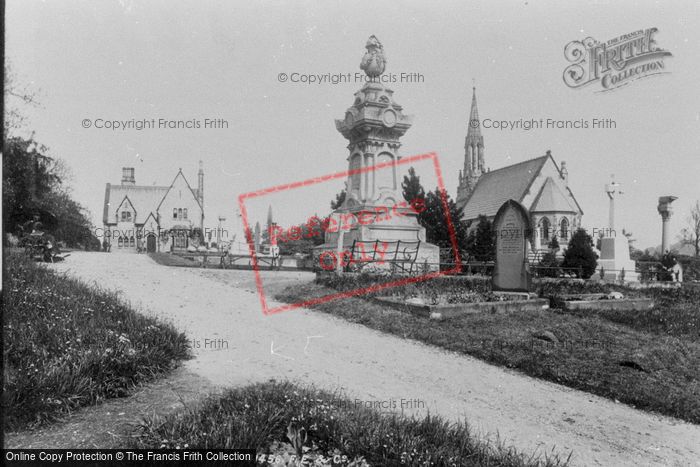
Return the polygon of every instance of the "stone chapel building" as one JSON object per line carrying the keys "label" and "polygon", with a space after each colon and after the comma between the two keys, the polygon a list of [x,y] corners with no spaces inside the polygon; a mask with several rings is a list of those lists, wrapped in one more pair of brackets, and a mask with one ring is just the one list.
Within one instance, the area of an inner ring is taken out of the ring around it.
{"label": "stone chapel building", "polygon": [[202,161],[199,161],[198,187],[193,190],[180,169],[169,186],[136,185],[134,168],[123,167],[121,185],[106,183],[103,216],[104,240],[111,245],[111,251],[135,252],[141,250],[151,252],[185,250],[191,246],[199,246],[204,228],[203,192],[204,176]]}
{"label": "stone chapel building", "polygon": [[568,185],[568,172],[564,161],[558,166],[549,149],[544,155],[495,170],[487,169],[485,163],[485,147],[478,113],[475,89],[473,91],[469,125],[465,142],[465,154],[464,169],[460,170],[456,204],[463,209],[463,220],[476,221],[480,215],[484,215],[492,222],[501,205],[510,198],[521,203],[529,212],[534,233],[531,247],[535,256],[547,248],[552,237],[556,235],[561,248],[566,247],[572,232],[580,227],[583,212]]}

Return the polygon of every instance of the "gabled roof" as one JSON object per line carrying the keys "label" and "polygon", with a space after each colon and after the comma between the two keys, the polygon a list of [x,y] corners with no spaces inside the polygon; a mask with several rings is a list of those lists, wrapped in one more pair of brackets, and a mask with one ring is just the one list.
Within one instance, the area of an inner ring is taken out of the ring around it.
{"label": "gabled roof", "polygon": [[157,225],[158,221],[157,216],[152,212],[150,212],[148,216],[146,218],[143,223],[144,225],[147,223],[148,223],[149,218],[153,218],[154,221]]}
{"label": "gabled roof", "polygon": [[131,208],[134,212],[134,222],[136,219],[137,214],[138,216],[138,211],[129,198],[126,194],[119,204],[116,208],[112,208],[112,211],[116,213],[118,210],[122,209],[122,207],[126,205]]}
{"label": "gabled roof", "polygon": [[578,208],[573,206],[570,202],[568,198],[554,181],[551,177],[547,177],[530,210],[532,212],[570,212],[574,213],[578,212]]}
{"label": "gabled roof", "polygon": [[[127,197],[137,213],[149,213],[160,203],[169,187],[157,186],[115,185],[108,184],[106,185],[103,215],[103,223],[110,224],[115,222],[114,216],[119,204]],[[134,219],[138,224],[143,223],[147,219]]]}
{"label": "gabled roof", "polygon": [[193,190],[188,182],[181,169],[179,170],[170,186],[166,190],[162,197],[159,201],[157,205],[156,211],[159,211],[161,205],[165,198],[167,194],[173,187],[178,177],[182,177],[188,189],[189,189],[197,203],[203,211],[203,208],[201,204],[196,190]]}
{"label": "gabled roof", "polygon": [[481,175],[473,191],[463,204],[464,219],[470,220],[482,215],[493,217],[504,202],[511,199],[521,202],[530,187],[550,156],[546,155],[487,172]]}

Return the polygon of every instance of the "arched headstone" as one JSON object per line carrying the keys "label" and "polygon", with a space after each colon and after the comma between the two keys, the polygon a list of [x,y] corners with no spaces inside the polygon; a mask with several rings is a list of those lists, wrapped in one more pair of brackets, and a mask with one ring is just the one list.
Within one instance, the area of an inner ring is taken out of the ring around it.
{"label": "arched headstone", "polygon": [[494,291],[529,292],[531,285],[531,277],[528,266],[528,244],[532,234],[531,225],[528,211],[518,202],[512,199],[505,202],[499,209],[494,220],[494,230],[496,238],[496,256],[495,267],[492,279],[492,287]]}

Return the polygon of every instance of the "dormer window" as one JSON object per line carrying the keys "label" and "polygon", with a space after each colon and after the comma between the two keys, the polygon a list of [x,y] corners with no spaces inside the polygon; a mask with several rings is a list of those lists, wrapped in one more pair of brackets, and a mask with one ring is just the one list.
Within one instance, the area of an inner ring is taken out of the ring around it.
{"label": "dormer window", "polygon": [[121,214],[121,221],[124,222],[130,222],[132,219],[132,213],[129,211],[122,211]]}

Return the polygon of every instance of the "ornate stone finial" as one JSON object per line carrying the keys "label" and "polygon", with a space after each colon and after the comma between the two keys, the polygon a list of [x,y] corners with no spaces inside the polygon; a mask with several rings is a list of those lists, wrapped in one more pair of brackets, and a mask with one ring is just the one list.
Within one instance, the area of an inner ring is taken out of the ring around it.
{"label": "ornate stone finial", "polygon": [[387,61],[384,55],[383,46],[373,34],[368,40],[365,47],[366,47],[367,51],[363,57],[360,66],[371,79],[379,76],[384,72]]}

